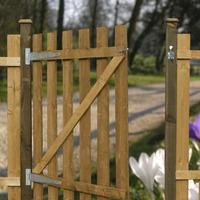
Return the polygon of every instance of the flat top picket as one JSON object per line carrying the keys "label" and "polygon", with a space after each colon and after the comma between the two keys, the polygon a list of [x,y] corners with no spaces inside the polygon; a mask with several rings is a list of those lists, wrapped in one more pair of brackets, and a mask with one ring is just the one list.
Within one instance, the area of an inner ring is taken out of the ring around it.
{"label": "flat top picket", "polygon": [[[89,108],[80,121],[80,181],[83,181],[89,183],[91,182],[91,142],[90,138],[91,130],[91,113]],[[88,59],[82,59],[84,60],[79,60],[79,81],[80,99],[80,103],[84,99],[90,88],[90,60]],[[89,29],[83,29],[79,31],[79,48],[89,48],[90,44],[90,40]],[[81,192],[80,196],[80,200],[84,200],[92,198],[89,196],[91,195],[82,194]]]}
{"label": "flat top picket", "polygon": [[[8,176],[11,177],[20,177],[20,68],[13,67],[9,67],[7,71],[7,101],[8,111],[7,115],[8,121],[7,127],[8,143]],[[8,56],[20,56],[20,36],[18,35],[8,35],[7,38],[7,52]],[[20,200],[21,198],[21,191],[20,187],[8,187],[8,200],[13,199]]]}
{"label": "flat top picket", "polygon": [[[97,138],[97,184],[102,185],[109,186],[110,177],[109,174],[109,89],[108,84],[107,84],[99,95],[97,99],[97,131],[98,129]],[[104,27],[100,27],[102,28],[97,28],[97,35],[96,33],[97,40],[96,38],[97,47],[104,47],[108,46],[108,29]],[[97,59],[97,79],[98,79],[105,69],[108,63],[108,59],[106,58],[100,58],[102,59]],[[98,197],[99,200],[104,200],[105,198]]]}
{"label": "flat top picket", "polygon": [[[73,64],[72,60],[64,60],[63,63],[63,126],[65,125],[70,118],[73,112]],[[73,153],[73,135],[71,132],[71,134],[63,146],[63,175],[64,179],[68,182],[73,182],[74,178]],[[67,31],[63,32],[63,49],[68,49],[72,48],[73,42],[72,44],[73,39],[72,35],[72,31]],[[74,196],[74,192],[65,190],[64,193],[64,199],[73,200]]]}
{"label": "flat top picket", "polygon": [[[47,64],[47,138],[48,148],[53,143],[57,135],[57,69],[56,62],[54,61],[48,61]],[[54,32],[47,34],[47,49],[50,50],[55,50],[57,47],[57,43],[56,38],[57,40],[57,34]],[[48,174],[51,176],[57,176],[57,160],[56,155],[51,161],[48,166]],[[48,189],[48,197],[55,200],[58,199],[58,189],[51,186],[49,186]]]}
{"label": "flat top picket", "polygon": [[[35,164],[41,160],[43,153],[43,126],[42,99],[42,63],[40,62],[35,62],[31,65],[33,65],[33,148],[33,154],[34,164]],[[42,49],[42,34],[34,34],[33,37],[33,51],[41,51]],[[43,198],[43,185],[35,183],[34,186],[33,196],[34,200],[42,200]]]}
{"label": "flat top picket", "polygon": [[[120,65],[115,74],[116,80],[116,89],[115,87],[116,95],[115,113],[116,119],[116,184],[118,188],[124,189],[127,191],[127,195],[128,195],[129,183],[129,179],[128,156],[128,81],[127,77],[128,77],[127,54],[125,54],[125,58]],[[120,25],[115,27],[115,46],[120,47],[126,49],[127,47],[127,39],[125,36],[127,35],[127,31],[126,26]],[[128,199],[128,196],[125,198]]]}

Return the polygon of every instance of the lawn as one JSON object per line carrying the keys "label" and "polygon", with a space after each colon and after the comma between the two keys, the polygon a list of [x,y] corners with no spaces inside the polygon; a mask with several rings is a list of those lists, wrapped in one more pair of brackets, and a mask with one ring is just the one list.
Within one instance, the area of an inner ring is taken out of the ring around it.
{"label": "lawn", "polygon": [[[128,83],[129,87],[141,86],[150,84],[163,83],[164,83],[165,79],[166,78],[162,75],[145,75],[139,74],[133,75],[129,74],[128,77]],[[0,83],[0,101],[6,101],[7,91],[7,85],[6,80],[1,80]],[[62,95],[62,87],[63,89],[62,82],[62,77],[61,72],[59,72],[57,78],[58,79],[57,84],[57,93],[58,95]],[[74,87],[74,91],[78,91],[78,85],[79,81],[78,78],[78,73],[74,73],[73,81]],[[46,78],[43,78],[43,96],[45,97],[47,93],[47,89]],[[90,76],[91,84],[94,84],[96,80],[96,74],[95,72],[91,72]],[[109,82],[109,85],[113,88],[115,81],[113,76]],[[198,76],[195,76],[191,77],[192,82],[193,81],[196,80],[200,80],[200,77]]]}

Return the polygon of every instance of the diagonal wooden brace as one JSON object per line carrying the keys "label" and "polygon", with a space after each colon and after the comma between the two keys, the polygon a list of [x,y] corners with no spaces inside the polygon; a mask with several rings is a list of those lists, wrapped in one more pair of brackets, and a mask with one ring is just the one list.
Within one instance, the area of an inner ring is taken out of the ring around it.
{"label": "diagonal wooden brace", "polygon": [[73,114],[72,116],[61,132],[58,135],[54,142],[50,147],[42,158],[40,162],[37,164],[33,170],[33,173],[37,173],[40,174],[45,167],[46,167],[62,144],[63,144],[71,133],[73,129],[77,124],[84,114],[88,109],[91,105],[97,96],[101,91],[104,87],[110,78],[124,58],[124,56],[116,56],[118,57],[113,57],[109,64],[107,66],[105,70],[94,85],[90,90],[83,101],[82,102]]}

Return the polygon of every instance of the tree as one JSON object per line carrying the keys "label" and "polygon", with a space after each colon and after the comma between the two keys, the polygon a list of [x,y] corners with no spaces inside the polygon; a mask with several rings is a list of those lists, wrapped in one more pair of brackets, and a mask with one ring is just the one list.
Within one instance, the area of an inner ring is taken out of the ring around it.
{"label": "tree", "polygon": [[40,25],[39,32],[42,33],[44,29],[45,15],[46,17],[47,7],[47,0],[41,0],[41,5],[40,14],[40,18],[39,22],[40,20]]}
{"label": "tree", "polygon": [[64,15],[65,5],[64,0],[59,0],[59,8],[58,12],[57,25],[57,35],[58,49],[61,49],[62,47],[62,39],[63,23]]}

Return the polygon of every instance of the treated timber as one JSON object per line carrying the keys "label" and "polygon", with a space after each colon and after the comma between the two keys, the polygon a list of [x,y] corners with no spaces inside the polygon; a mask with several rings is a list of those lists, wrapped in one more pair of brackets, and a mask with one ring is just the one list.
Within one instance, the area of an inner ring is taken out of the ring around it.
{"label": "treated timber", "polygon": [[69,190],[81,192],[82,193],[95,195],[100,196],[105,198],[118,199],[125,199],[127,196],[126,191],[118,188],[110,187],[106,186],[98,185],[82,182],[75,181],[72,185],[70,185],[66,182],[63,182],[61,186],[61,188],[64,188]]}
{"label": "treated timber", "polygon": [[[88,109],[80,120],[80,181],[90,183],[91,181],[91,135],[90,137],[91,131],[91,113],[90,109]],[[79,62],[79,79],[80,99],[80,103],[82,102],[89,91],[90,89],[90,60],[88,59],[80,59]],[[79,48],[89,48],[90,46],[90,40],[89,29],[82,29],[80,30],[79,31]],[[80,200],[87,200],[91,199],[91,196],[84,194],[80,193]]]}
{"label": "treated timber", "polygon": [[61,188],[66,190],[79,192],[82,193],[89,195],[95,195],[108,198],[117,199],[125,199],[127,196],[127,191],[114,187],[105,186],[88,183],[80,181],[74,181],[70,183],[64,179],[55,177],[45,176],[46,177],[55,179],[53,180],[61,181],[61,185],[56,185],[53,183],[49,183],[51,186]]}
{"label": "treated timber", "polygon": [[[33,158],[34,166],[39,162],[42,157],[43,151],[43,136],[42,109],[42,63],[40,62],[34,62],[33,65],[33,148]],[[33,51],[37,52],[42,50],[42,34],[34,34],[33,37]],[[36,200],[42,200],[43,198],[43,185],[41,184],[35,183],[34,186],[33,195],[33,199]]]}
{"label": "treated timber", "polygon": [[[56,138],[57,134],[57,91],[56,87],[57,85],[57,70],[56,61],[48,61],[47,64],[47,142],[48,148],[50,147]],[[53,50],[57,48],[57,36],[56,32],[52,32],[47,34],[47,50]],[[48,175],[57,177],[57,159],[56,154],[51,160],[49,163],[48,168]],[[48,186],[48,198],[54,200],[58,199],[58,189],[51,186]]]}
{"label": "treated timber", "polygon": [[[19,187],[20,185],[20,178],[18,177],[0,177],[0,187],[10,186],[11,187]],[[17,199],[17,197],[14,198]]]}
{"label": "treated timber", "polygon": [[174,60],[168,60],[167,57],[167,52],[169,48],[169,46],[173,45],[173,51],[177,53],[177,22],[179,22],[175,19],[173,18],[171,19],[167,19],[166,36],[166,50],[167,48],[166,55],[166,90],[165,103],[166,101],[165,108],[165,146],[166,150],[165,163],[165,171],[166,169],[165,178],[165,196],[166,200],[175,200],[176,192],[176,179],[175,175],[176,167],[176,138],[177,116],[177,73],[176,56]]}
{"label": "treated timber", "polygon": [[97,96],[102,90],[112,75],[118,67],[121,62],[123,61],[124,57],[125,56],[119,56],[112,58],[112,59],[102,74],[94,85],[90,90],[84,99],[75,111],[72,116],[64,127],[62,131],[60,131],[57,137],[54,142],[49,148],[39,163],[34,167],[33,172],[38,174],[42,172],[42,171],[47,165],[52,158],[56,153],[59,148],[66,140],[70,134],[81,118],[91,105]]}
{"label": "treated timber", "polygon": [[[111,47],[92,48],[87,47],[87,48],[80,47],[79,49],[72,49],[54,50],[42,51],[41,53],[47,52],[52,53],[61,53],[59,54],[61,55],[50,58],[46,59],[47,58],[41,59],[41,58],[38,60],[58,60],[60,59],[65,60],[70,59],[68,60],[75,59],[82,59],[97,58],[110,57],[119,56],[123,54],[123,48]],[[39,51],[38,53],[40,53]]]}
{"label": "treated timber", "polygon": [[0,57],[0,67],[12,66],[13,67],[19,67],[20,65],[20,58],[18,57]]}
{"label": "treated timber", "polygon": [[[124,60],[120,63],[120,65],[116,71],[115,74],[116,81],[115,82],[116,86],[115,87],[115,96],[116,102],[115,106],[116,126],[116,186],[119,188],[126,190],[128,194],[129,186],[129,178],[128,155],[128,73],[127,54],[126,52]],[[115,46],[127,49],[127,30],[126,26],[122,25],[120,25],[115,27]],[[124,199],[128,199],[128,195],[127,197]]]}
{"label": "treated timber", "polygon": [[191,50],[191,59],[200,59],[200,50]]}
{"label": "treated timber", "polygon": [[[8,111],[7,116],[8,122],[7,126],[8,152],[8,176],[11,177],[20,177],[20,68],[13,67],[9,67],[7,70],[7,99]],[[8,56],[20,56],[20,36],[18,35],[8,35],[7,38],[7,52]],[[13,199],[17,200],[21,200],[21,191],[20,187],[8,187],[8,198],[9,200]]]}
{"label": "treated timber", "polygon": [[[176,117],[177,115],[176,140],[176,170],[188,170],[189,153],[189,136],[188,132],[189,128],[189,93],[190,71],[190,60],[188,59],[178,59],[177,62],[177,110]],[[176,199],[188,200],[188,181],[186,180],[177,180],[176,183]],[[177,50],[179,53],[179,50],[187,52],[190,48],[190,34],[178,34],[177,37]]]}
{"label": "treated timber", "polygon": [[[97,138],[97,184],[100,185],[109,186],[109,179],[110,181],[109,174],[109,90],[108,83],[100,93],[97,99],[97,131],[98,129]],[[97,34],[96,39],[97,47],[106,47],[108,44],[108,29],[104,27],[99,27],[101,28],[97,28]],[[108,63],[108,59],[106,58],[101,58],[97,59],[97,79],[98,79],[105,69]],[[98,196],[98,200],[105,200],[105,198],[99,197]]]}
{"label": "treated timber", "polygon": [[21,171],[21,200],[33,199],[32,198],[32,191],[31,186],[27,186],[26,183],[26,178],[25,173],[26,169],[31,169],[32,167],[32,133],[31,100],[31,70],[30,65],[26,65],[25,62],[25,48],[30,48],[31,46],[31,30],[32,22],[29,20],[21,20],[19,21],[20,27],[20,51],[21,65],[20,69],[21,75],[21,97],[20,101],[21,105],[20,110],[20,144],[20,149]]}
{"label": "treated timber", "polygon": [[198,170],[177,170],[176,173],[176,179],[179,180],[200,180],[200,171]]}
{"label": "treated timber", "polygon": [[[63,63],[63,126],[67,123],[71,116],[73,112],[73,61],[71,60],[64,60]],[[73,134],[72,132],[66,141],[63,146],[63,177],[66,181],[71,183],[72,182],[74,178],[73,153]],[[68,49],[72,48],[73,41],[72,32],[73,31],[64,31],[62,36],[63,38],[63,49]],[[64,200],[73,200],[74,196],[73,192],[68,190],[64,190],[63,197]]]}
{"label": "treated timber", "polygon": [[180,49],[177,53],[177,59],[188,60],[196,60],[200,59],[200,50],[194,50],[186,49],[188,50],[182,49]]}

